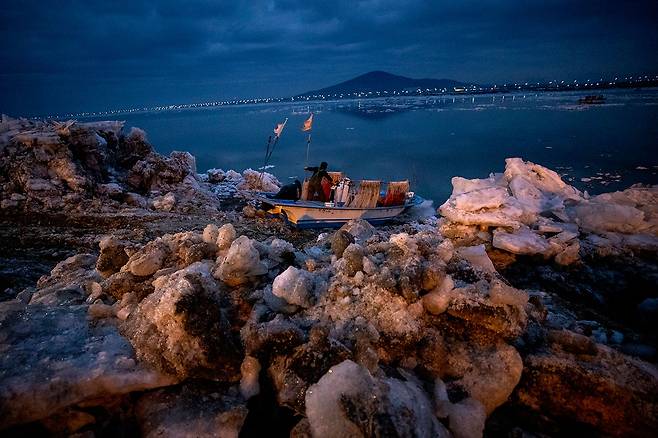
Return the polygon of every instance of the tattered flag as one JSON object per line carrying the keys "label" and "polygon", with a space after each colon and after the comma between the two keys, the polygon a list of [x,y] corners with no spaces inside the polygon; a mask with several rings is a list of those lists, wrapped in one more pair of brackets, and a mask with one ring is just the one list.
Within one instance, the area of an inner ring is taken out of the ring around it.
{"label": "tattered flag", "polygon": [[286,124],[288,119],[286,117],[286,120],[282,123],[277,124],[273,131],[276,138],[279,138]]}
{"label": "tattered flag", "polygon": [[304,122],[302,129],[303,132],[310,131],[311,131],[312,127],[313,119],[313,113],[311,113],[309,118]]}

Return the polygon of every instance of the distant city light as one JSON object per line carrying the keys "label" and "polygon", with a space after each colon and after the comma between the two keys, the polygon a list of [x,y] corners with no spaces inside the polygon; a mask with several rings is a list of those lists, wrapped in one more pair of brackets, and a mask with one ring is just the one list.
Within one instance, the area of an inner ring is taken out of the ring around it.
{"label": "distant city light", "polygon": [[[45,116],[50,119],[63,118],[115,116],[140,112],[181,110],[196,108],[205,108],[234,105],[250,105],[267,103],[292,102],[302,101],[307,102],[318,100],[324,101],[357,98],[392,98],[388,96],[426,96],[452,94],[462,94],[508,93],[519,90],[546,91],[574,90],[573,87],[580,88],[577,78],[571,83],[565,83],[565,80],[554,79],[544,83],[536,82],[524,82],[504,83],[501,87],[497,84],[485,86],[480,86],[473,84],[448,88],[424,88],[375,91],[368,90],[328,94],[308,94],[286,97],[259,97],[222,100],[188,104],[171,104],[148,107],[125,108],[102,111],[89,111]],[[611,79],[600,78],[596,83],[588,79],[582,84],[584,89],[603,88],[658,87],[658,75],[644,75],[622,77],[618,75]]]}

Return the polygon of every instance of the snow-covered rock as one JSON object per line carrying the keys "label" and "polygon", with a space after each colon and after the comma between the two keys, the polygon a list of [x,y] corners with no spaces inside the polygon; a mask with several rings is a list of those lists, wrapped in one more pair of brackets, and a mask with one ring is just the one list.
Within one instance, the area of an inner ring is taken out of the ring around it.
{"label": "snow-covered rock", "polygon": [[368,370],[349,359],[330,369],[317,383],[309,388],[306,393],[306,413],[313,437],[365,437],[387,432],[399,436],[411,436],[422,437],[449,436],[447,430],[441,425],[433,414],[432,404],[426,394],[413,382],[389,378],[380,380],[373,377]]}
{"label": "snow-covered rock", "polygon": [[165,259],[170,255],[171,251],[168,245],[161,239],[159,239],[148,243],[145,247],[138,251],[130,257],[127,263],[122,269],[122,270],[131,272],[133,275],[142,277],[151,275],[163,267]]}
{"label": "snow-covered rock", "polygon": [[172,192],[166,193],[166,195],[154,198],[152,202],[153,208],[157,210],[166,211],[168,212],[173,210],[176,204],[176,196]]}
{"label": "snow-covered rock", "polygon": [[[486,179],[467,180],[459,177],[453,178],[453,194],[438,210],[447,221],[441,226],[444,233],[463,236],[467,232],[479,239],[491,242],[494,247],[516,254],[540,254],[546,257],[555,257],[557,264],[568,265],[578,262],[580,249],[578,239],[581,233],[596,233],[603,236],[612,233],[623,233],[624,237],[614,239],[582,236],[597,246],[608,246],[617,250],[632,249],[632,245],[636,240],[640,245],[649,240],[633,236],[646,235],[658,237],[658,187],[632,187],[621,192],[607,193],[592,197],[565,183],[556,172],[539,165],[516,158],[507,158],[504,174],[493,175]],[[482,229],[494,227],[492,239],[483,234]]]}
{"label": "snow-covered rock", "polygon": [[153,281],[155,291],[143,299],[122,326],[123,331],[129,338],[139,358],[164,372],[181,378],[208,375],[220,376],[228,381],[238,380],[240,363],[242,359],[239,347],[221,304],[221,298],[217,283],[211,274],[209,263],[198,262],[172,274],[159,277]]}
{"label": "snow-covered rock", "polygon": [[214,272],[215,277],[222,280],[225,283],[231,286],[236,286],[247,283],[268,272],[267,265],[260,260],[260,254],[253,241],[246,236],[241,236],[232,242],[226,256],[218,265]]}
{"label": "snow-covered rock", "polygon": [[236,238],[237,234],[235,229],[231,223],[226,223],[219,228],[217,233],[216,244],[220,250],[228,249]]}
{"label": "snow-covered rock", "polygon": [[277,192],[281,186],[281,184],[275,176],[267,172],[260,172],[249,168],[243,171],[242,176],[242,181],[237,186],[238,190],[254,191]]}
{"label": "snow-covered rock", "polygon": [[218,231],[218,227],[214,224],[208,224],[204,229],[202,235],[203,241],[207,243],[209,243],[216,244],[219,230]]}
{"label": "snow-covered rock", "polygon": [[226,173],[221,169],[212,168],[207,170],[207,178],[209,183],[221,183],[226,177]]}
{"label": "snow-covered rock", "polygon": [[483,347],[473,345],[457,344],[452,347],[447,362],[447,374],[453,378],[458,378],[455,383],[465,388],[470,396],[482,403],[488,416],[495,409],[506,401],[520,380],[523,368],[523,362],[515,347],[502,343],[493,346]]}

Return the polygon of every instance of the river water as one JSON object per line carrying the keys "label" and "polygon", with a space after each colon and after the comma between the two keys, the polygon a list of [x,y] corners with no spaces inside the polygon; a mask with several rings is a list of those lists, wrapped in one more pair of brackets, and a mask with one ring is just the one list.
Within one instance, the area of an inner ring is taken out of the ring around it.
{"label": "river water", "polygon": [[299,129],[310,112],[314,113],[310,160],[311,166],[326,160],[331,170],[342,170],[354,179],[410,180],[415,191],[439,204],[450,195],[452,176],[485,177],[491,172],[503,171],[506,157],[521,157],[557,170],[570,183],[591,193],[622,189],[639,182],[658,184],[658,89],[636,91],[622,90],[604,92],[606,103],[599,105],[580,105],[576,102],[584,93],[546,93],[358,100],[325,102],[296,102],[133,114],[123,117],[129,126],[137,126],[147,131],[149,139],[159,152],[168,153],[173,150],[186,150],[195,155],[199,172],[213,167],[238,170],[262,167],[267,138],[275,124],[288,118],[288,124],[271,158],[269,170],[285,183],[291,178],[303,178],[306,161],[306,135]]}

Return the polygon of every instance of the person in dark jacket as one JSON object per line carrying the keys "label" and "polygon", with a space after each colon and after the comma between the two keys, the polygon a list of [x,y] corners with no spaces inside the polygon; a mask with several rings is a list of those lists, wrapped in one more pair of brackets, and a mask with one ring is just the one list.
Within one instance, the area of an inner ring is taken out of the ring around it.
{"label": "person in dark jacket", "polygon": [[[304,170],[313,172],[313,174],[309,180],[308,191],[309,189],[309,199],[311,200],[324,202],[329,201],[331,184],[333,183],[332,179],[326,170],[328,166],[328,162],[322,162],[319,167],[305,167]],[[329,191],[324,189],[329,186]]]}
{"label": "person in dark jacket", "polygon": [[291,200],[295,201],[301,198],[301,194],[302,186],[299,180],[295,180],[294,183],[288,184],[281,187],[279,191],[274,197],[276,199]]}

